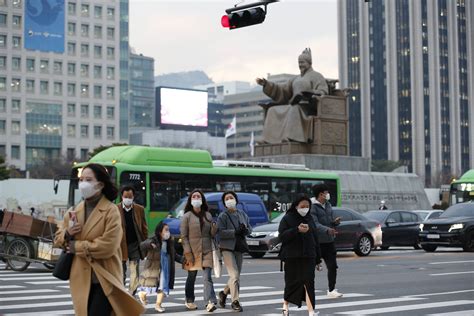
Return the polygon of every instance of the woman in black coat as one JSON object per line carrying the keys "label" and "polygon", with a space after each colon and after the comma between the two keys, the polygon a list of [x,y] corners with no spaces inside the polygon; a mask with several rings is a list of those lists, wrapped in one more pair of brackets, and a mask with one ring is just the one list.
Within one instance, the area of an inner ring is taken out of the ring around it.
{"label": "woman in black coat", "polygon": [[292,303],[296,305],[300,308],[304,300],[308,309],[309,315],[318,315],[314,311],[315,301],[314,288],[315,269],[320,267],[321,259],[321,255],[316,228],[309,211],[311,204],[310,199],[305,196],[301,196],[293,203],[281,221],[278,230],[282,245],[280,253],[280,258],[284,263],[284,273],[285,285],[284,294],[283,315],[289,315],[288,302]]}

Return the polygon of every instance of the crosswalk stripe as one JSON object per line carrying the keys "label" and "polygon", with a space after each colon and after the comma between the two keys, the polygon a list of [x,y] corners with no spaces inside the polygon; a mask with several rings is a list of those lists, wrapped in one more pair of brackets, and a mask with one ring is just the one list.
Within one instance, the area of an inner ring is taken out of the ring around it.
{"label": "crosswalk stripe", "polygon": [[474,315],[474,310],[466,310],[462,311],[452,312],[442,313],[430,314],[427,316],[469,316],[467,315],[471,316]]}
{"label": "crosswalk stripe", "polygon": [[69,282],[67,281],[57,280],[55,281],[41,281],[25,282],[25,283],[34,285],[49,284],[65,284]]}
{"label": "crosswalk stripe", "polygon": [[[7,291],[0,291],[1,296],[2,295],[13,294],[27,294],[29,293],[34,294],[39,292],[44,293],[48,293],[57,292],[60,290],[48,289],[43,289],[39,290],[25,290]],[[1,302],[1,297],[0,300]],[[3,289],[3,286],[2,287]]]}
{"label": "crosswalk stripe", "polygon": [[[257,286],[249,286],[247,287],[241,287],[240,289],[241,291],[254,290],[261,290],[270,289],[273,287]],[[174,296],[177,295],[184,295],[185,293],[185,291],[172,291],[171,290],[170,295]],[[195,294],[202,293],[203,293],[203,290],[199,289],[201,290],[195,290]]]}
{"label": "crosswalk stripe", "polygon": [[[457,306],[461,305],[474,304],[474,300],[457,300],[459,301],[454,301],[440,302],[410,305],[396,306],[392,307],[380,308],[373,309],[359,310],[357,312],[358,315],[366,315],[379,314],[404,311],[426,309],[431,308],[444,307]],[[340,312],[336,314],[350,315],[354,313],[351,312]]]}
{"label": "crosswalk stripe", "polygon": [[430,276],[442,276],[451,275],[468,274],[474,274],[474,271],[463,271],[459,272],[454,272],[444,273],[430,274]]}
{"label": "crosswalk stripe", "polygon": [[474,292],[474,290],[468,289],[470,290],[466,290],[452,291],[446,292],[430,293],[422,294],[408,295],[404,297],[418,297],[435,296],[442,295],[455,294],[471,292]]}
{"label": "crosswalk stripe", "polygon": [[10,273],[9,275],[5,274],[0,275],[1,280],[8,280],[3,278],[13,279],[15,277],[22,277],[31,276],[35,277],[39,276],[55,278],[52,276],[50,272],[39,273],[39,272],[37,273],[13,273],[15,274]]}
{"label": "crosswalk stripe", "polygon": [[52,299],[71,298],[71,294],[63,294],[61,295],[49,295],[29,296],[25,296],[4,298],[0,298],[0,302],[20,301],[26,301],[39,300]]}
{"label": "crosswalk stripe", "polygon": [[0,306],[0,310],[19,309],[29,309],[33,308],[50,307],[63,306],[72,305],[72,301],[64,301],[62,302],[41,303],[27,304],[7,305]]}
{"label": "crosswalk stripe", "polygon": [[34,278],[30,277],[26,277],[22,276],[23,277],[18,277],[14,276],[16,277],[10,277],[6,278],[2,277],[0,279],[2,281],[16,281],[33,280],[31,279],[40,280],[56,280],[58,279],[53,276],[34,276]]}
{"label": "crosswalk stripe", "polygon": [[[282,302],[283,298],[283,295],[284,291],[271,291],[269,292],[247,293],[239,293],[239,298],[246,298],[251,297],[249,298],[255,297],[270,296],[281,295],[280,301]],[[371,294],[349,293],[345,294],[344,295],[345,298],[354,298],[361,297],[374,296]],[[323,295],[318,296],[318,295],[315,297],[316,299],[316,303],[321,300],[328,300],[333,299]],[[203,300],[203,297],[196,297],[194,300],[199,301]],[[244,300],[240,302],[243,304],[246,304],[245,300]],[[183,298],[179,298],[184,301],[185,300],[184,296]],[[218,292],[217,288],[216,290],[216,294]],[[260,301],[258,302],[262,302],[264,301]]]}
{"label": "crosswalk stripe", "polygon": [[[74,310],[54,310],[56,311],[39,312],[35,312],[34,315],[37,316],[59,315],[73,315],[75,314]],[[9,313],[8,316],[16,316],[27,315],[31,315],[31,312],[27,312],[25,313]]]}
{"label": "crosswalk stripe", "polygon": [[[406,298],[396,297],[398,298],[381,299],[377,299],[357,301],[345,302],[325,304],[318,304],[316,301],[316,305],[315,307],[317,310],[322,309],[348,307],[364,305],[382,304],[398,302],[407,302],[421,300],[425,300],[422,298],[412,298],[404,297]],[[298,308],[296,307],[290,307],[290,310],[298,310]]]}
{"label": "crosswalk stripe", "polygon": [[[2,285],[1,288],[1,290],[6,289],[22,288],[24,288],[24,286],[16,285]],[[0,291],[1,294],[3,292],[1,291]]]}

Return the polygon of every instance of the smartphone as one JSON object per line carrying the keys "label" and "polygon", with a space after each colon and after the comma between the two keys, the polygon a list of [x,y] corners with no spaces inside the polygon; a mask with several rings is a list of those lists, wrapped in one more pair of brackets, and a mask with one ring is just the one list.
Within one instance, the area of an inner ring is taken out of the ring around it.
{"label": "smartphone", "polygon": [[69,214],[70,219],[69,222],[69,227],[70,227],[74,226],[77,222],[77,215],[76,211],[70,211]]}

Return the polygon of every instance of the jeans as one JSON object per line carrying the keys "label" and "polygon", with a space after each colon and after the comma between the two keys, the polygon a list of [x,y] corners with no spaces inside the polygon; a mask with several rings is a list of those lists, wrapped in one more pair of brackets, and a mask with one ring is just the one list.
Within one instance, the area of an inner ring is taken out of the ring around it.
{"label": "jeans", "polygon": [[[204,301],[207,303],[211,302],[217,305],[217,301],[213,285],[212,276],[211,277],[212,269],[207,267],[203,269],[203,283],[204,287],[203,292]],[[186,302],[191,303],[189,302],[194,302],[195,298],[194,291],[195,287],[195,283],[198,271],[188,271],[188,275],[186,281],[185,290]]]}
{"label": "jeans", "polygon": [[229,279],[223,291],[226,295],[230,293],[232,297],[232,302],[239,301],[240,276],[242,268],[243,256],[241,252],[223,250],[222,253],[224,264],[226,268],[229,275]]}
{"label": "jeans", "polygon": [[105,315],[110,315],[112,311],[112,307],[102,288],[100,284],[91,284],[91,286],[88,301],[88,316]]}
{"label": "jeans", "polygon": [[320,246],[322,257],[326,265],[328,272],[328,288],[330,292],[335,289],[337,274],[337,268],[338,268],[336,259],[337,253],[334,242],[329,243],[321,243]]}

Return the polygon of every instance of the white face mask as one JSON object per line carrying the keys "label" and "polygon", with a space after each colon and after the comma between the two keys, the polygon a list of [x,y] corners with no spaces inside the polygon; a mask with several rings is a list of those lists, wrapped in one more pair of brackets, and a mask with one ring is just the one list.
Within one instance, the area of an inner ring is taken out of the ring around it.
{"label": "white face mask", "polygon": [[225,201],[225,206],[228,208],[234,209],[236,207],[237,203],[235,199],[229,199]]}
{"label": "white face mask", "polygon": [[97,182],[86,182],[84,181],[79,183],[79,189],[84,199],[87,199],[95,195],[99,192],[102,190],[95,187],[97,186]]}
{"label": "white face mask", "polygon": [[330,195],[328,192],[325,196],[326,201],[329,201],[330,199]]}
{"label": "white face mask", "polygon": [[309,208],[297,208],[298,213],[303,217],[306,216],[309,211]]}
{"label": "white face mask", "polygon": [[201,207],[202,203],[202,200],[200,199],[193,199],[192,198],[191,203],[192,206],[198,208],[196,207]]}
{"label": "white face mask", "polygon": [[130,207],[132,205],[133,201],[133,199],[131,198],[123,198],[123,204],[128,207]]}
{"label": "white face mask", "polygon": [[168,230],[167,232],[163,232],[163,237],[162,235],[163,240],[168,240],[170,237],[170,233]]}

